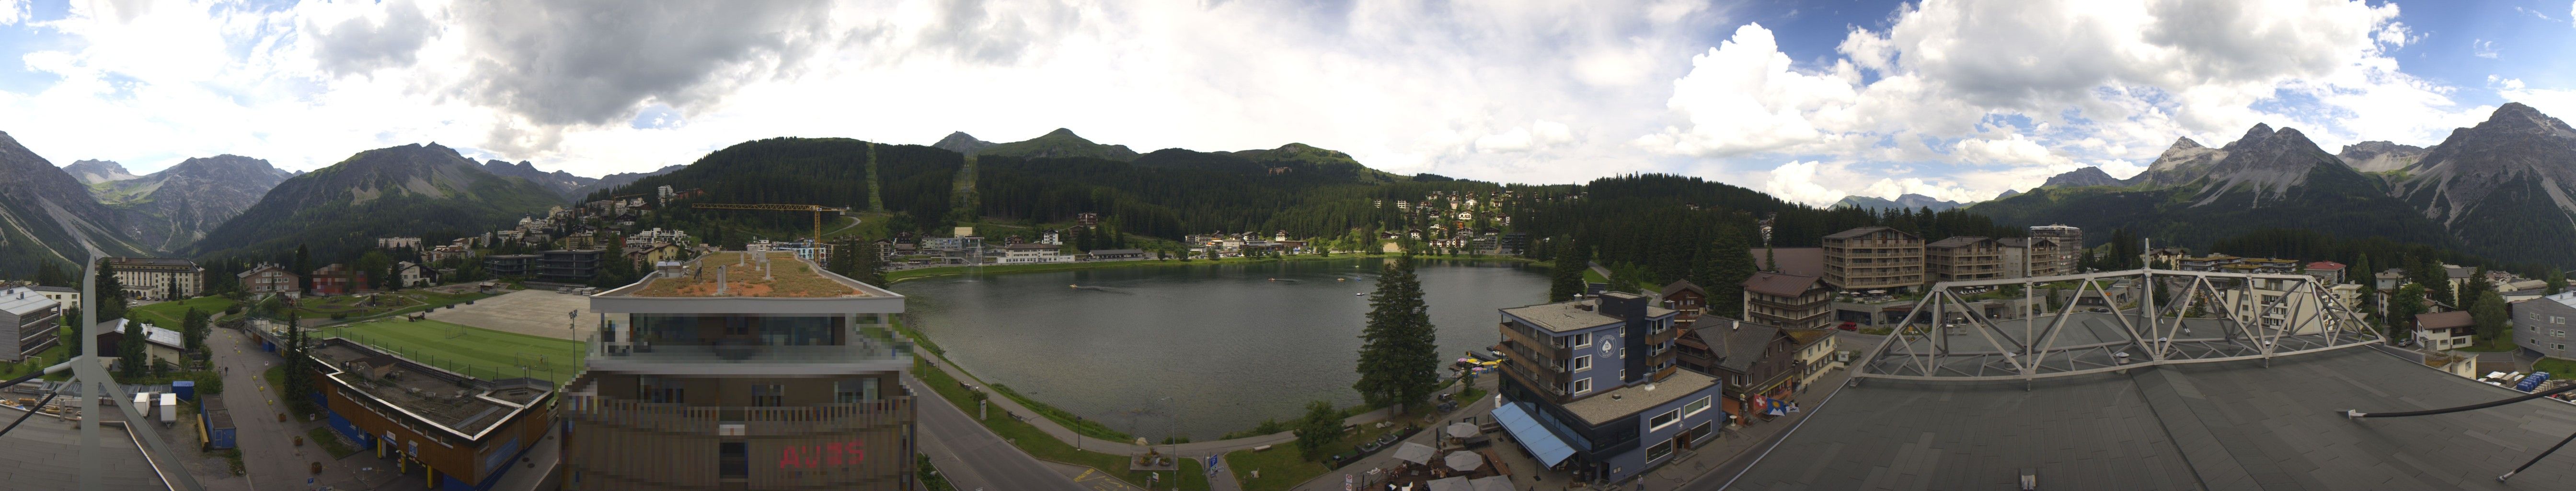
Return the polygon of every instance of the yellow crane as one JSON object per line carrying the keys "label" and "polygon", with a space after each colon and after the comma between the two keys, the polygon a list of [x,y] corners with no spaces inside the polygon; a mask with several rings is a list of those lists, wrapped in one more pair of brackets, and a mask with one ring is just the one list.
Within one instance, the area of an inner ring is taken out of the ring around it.
{"label": "yellow crane", "polygon": [[849,213],[851,209],[844,207],[829,207],[817,205],[789,204],[734,204],[692,203],[690,207],[698,209],[751,210],[770,211],[800,211],[813,213],[814,238],[817,245],[822,244],[821,216],[826,212]]}

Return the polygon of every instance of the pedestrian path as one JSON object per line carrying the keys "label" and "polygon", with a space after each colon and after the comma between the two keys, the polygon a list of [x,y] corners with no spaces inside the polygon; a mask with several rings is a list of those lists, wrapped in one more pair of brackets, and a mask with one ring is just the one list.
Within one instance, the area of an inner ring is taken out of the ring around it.
{"label": "pedestrian path", "polygon": [[[1134,445],[1132,441],[1111,441],[1081,435],[1006,396],[995,394],[988,400],[994,410],[1021,416],[1023,421],[1060,441],[1084,450],[1119,455],[1145,454],[1146,448]],[[1225,440],[1184,443],[1176,445],[1152,445],[1155,450],[1185,456],[1215,455],[1267,445],[1284,445],[1294,441],[1295,437],[1290,431],[1271,434]],[[935,365],[962,381],[975,385],[979,388],[989,385],[949,360],[934,357]],[[1385,408],[1344,418],[1344,425],[1364,425],[1386,420],[1390,415]]]}

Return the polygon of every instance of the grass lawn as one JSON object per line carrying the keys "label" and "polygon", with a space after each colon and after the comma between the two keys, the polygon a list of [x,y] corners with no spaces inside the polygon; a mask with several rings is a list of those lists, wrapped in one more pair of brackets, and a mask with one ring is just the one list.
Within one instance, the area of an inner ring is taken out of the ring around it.
{"label": "grass lawn", "polygon": [[52,365],[60,363],[65,359],[66,348],[59,344],[40,352],[27,360],[12,364],[0,364],[0,379],[10,379],[34,371],[41,370]]}
{"label": "grass lawn", "polygon": [[[1029,424],[997,415],[980,422],[998,435],[1037,458],[1091,467],[1132,484],[1146,483],[1148,473],[1127,471],[1128,456],[1078,450]],[[941,396],[972,415],[976,403],[970,393],[943,369],[916,362],[914,374]],[[1179,467],[1179,489],[1186,491],[1204,491],[1209,489],[1199,456],[1187,456]],[[1172,483],[1165,481],[1154,489],[1165,489]]]}
{"label": "grass lawn", "polygon": [[[584,342],[518,334],[471,327],[431,320],[411,321],[387,319],[324,328],[321,335],[342,337],[439,367],[486,379],[528,376],[563,382],[580,372],[588,349]],[[533,365],[534,371],[523,372],[518,368],[523,365]],[[542,354],[545,362],[537,364],[535,358]]]}
{"label": "grass lawn", "polygon": [[342,440],[327,427],[317,427],[308,431],[307,438],[309,442],[320,446],[335,459],[341,458],[358,452],[358,450]]}
{"label": "grass lawn", "polygon": [[2512,343],[2512,335],[2509,331],[2492,339],[2482,339],[2470,346],[2454,348],[2458,351],[2481,352],[2505,352],[2517,349],[2516,345]]}
{"label": "grass lawn", "polygon": [[181,326],[186,311],[192,308],[208,314],[215,319],[222,319],[224,310],[239,303],[228,298],[217,296],[208,296],[179,301],[158,303],[129,309],[128,317],[158,326],[175,330]]}
{"label": "grass lawn", "polygon": [[1598,272],[1588,267],[1583,267],[1583,277],[1585,282],[1590,283],[1607,283],[1609,279]]}
{"label": "grass lawn", "polygon": [[2567,378],[2571,376],[2576,376],[2576,360],[2551,357],[2545,357],[2536,361],[2532,365],[2532,370],[2547,372],[2551,374],[2553,378]]}
{"label": "grass lawn", "polygon": [[[1293,444],[1280,445],[1266,451],[1239,450],[1227,454],[1225,459],[1245,491],[1277,491],[1290,489],[1296,485],[1330,471],[1323,463],[1303,459]],[[1261,473],[1258,478],[1251,477],[1254,471]]]}

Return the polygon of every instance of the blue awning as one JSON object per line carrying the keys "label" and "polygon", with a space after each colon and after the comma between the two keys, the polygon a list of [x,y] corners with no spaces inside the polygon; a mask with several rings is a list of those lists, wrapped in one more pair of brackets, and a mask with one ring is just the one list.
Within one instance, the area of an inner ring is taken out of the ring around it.
{"label": "blue awning", "polygon": [[1492,412],[1496,420],[1528,452],[1545,466],[1552,467],[1571,457],[1575,451],[1565,441],[1544,427],[1518,402],[1497,407]]}

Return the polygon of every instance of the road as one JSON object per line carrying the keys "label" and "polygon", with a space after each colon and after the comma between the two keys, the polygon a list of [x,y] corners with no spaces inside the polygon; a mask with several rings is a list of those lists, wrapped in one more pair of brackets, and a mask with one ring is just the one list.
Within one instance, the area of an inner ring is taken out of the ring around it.
{"label": "road", "polygon": [[907,376],[905,382],[916,395],[919,426],[922,436],[920,449],[959,491],[1048,490],[1082,491],[1086,489],[997,436],[914,378]]}
{"label": "road", "polygon": [[[330,485],[342,489],[423,488],[423,482],[417,478],[403,479],[381,466],[386,463],[369,459],[337,460],[320,450],[315,442],[296,446],[291,439],[303,434],[314,424],[279,421],[276,415],[286,411],[286,401],[278,398],[277,387],[270,386],[263,376],[268,367],[278,364],[282,359],[262,351],[256,338],[236,330],[212,328],[205,345],[213,352],[209,359],[222,371],[226,389],[221,396],[236,425],[236,447],[243,453],[246,473],[252,489],[293,489],[305,486],[305,479],[315,479],[314,485]],[[324,473],[318,476],[310,471],[310,462],[326,462]],[[370,470],[348,469],[352,465],[366,467]]]}

